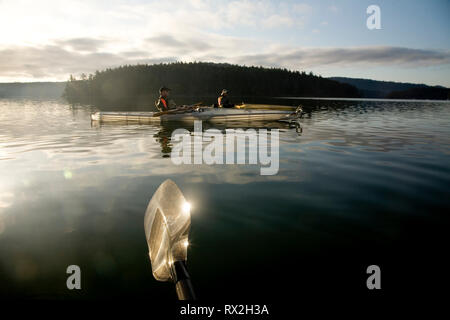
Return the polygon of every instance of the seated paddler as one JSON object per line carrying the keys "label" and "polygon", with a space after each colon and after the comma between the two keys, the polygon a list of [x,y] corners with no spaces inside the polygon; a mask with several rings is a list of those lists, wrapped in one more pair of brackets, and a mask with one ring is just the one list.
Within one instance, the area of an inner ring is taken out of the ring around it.
{"label": "seated paddler", "polygon": [[225,89],[223,89],[219,97],[218,98],[218,107],[229,108],[234,108],[234,104],[231,104],[228,95],[228,91]]}
{"label": "seated paddler", "polygon": [[170,89],[164,86],[159,89],[159,91],[160,95],[158,100],[155,105],[157,109],[161,112],[166,111],[177,108],[176,104],[173,100],[169,98],[170,94]]}

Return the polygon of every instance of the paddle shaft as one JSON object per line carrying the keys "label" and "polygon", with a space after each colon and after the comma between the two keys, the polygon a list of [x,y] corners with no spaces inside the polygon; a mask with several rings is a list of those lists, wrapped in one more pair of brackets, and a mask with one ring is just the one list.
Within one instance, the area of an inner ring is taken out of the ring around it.
{"label": "paddle shaft", "polygon": [[179,300],[196,300],[196,299],[192,284],[190,280],[190,277],[187,270],[185,261],[175,261],[174,264],[174,270],[176,277],[176,292]]}
{"label": "paddle shaft", "polygon": [[184,106],[178,107],[180,108],[164,111],[158,112],[153,114],[153,117],[157,117],[162,115],[176,113],[180,112],[184,112],[189,111],[197,107],[202,104],[201,102],[193,105]]}

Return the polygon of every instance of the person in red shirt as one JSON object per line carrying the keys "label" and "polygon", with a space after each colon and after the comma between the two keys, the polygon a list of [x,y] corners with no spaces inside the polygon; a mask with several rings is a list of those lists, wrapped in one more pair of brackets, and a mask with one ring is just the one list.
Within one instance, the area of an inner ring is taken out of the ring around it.
{"label": "person in red shirt", "polygon": [[156,103],[156,107],[160,112],[165,111],[176,108],[176,105],[174,101],[169,98],[170,94],[170,89],[164,86],[159,89],[160,95],[158,100]]}

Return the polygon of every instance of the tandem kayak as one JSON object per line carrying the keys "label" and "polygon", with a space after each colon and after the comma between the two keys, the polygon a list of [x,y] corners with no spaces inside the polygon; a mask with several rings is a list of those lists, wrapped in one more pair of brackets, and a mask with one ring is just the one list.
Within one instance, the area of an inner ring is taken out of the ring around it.
{"label": "tandem kayak", "polygon": [[295,110],[299,107],[290,106],[276,105],[256,104],[241,104],[239,105],[235,105],[235,108],[238,109],[249,109],[268,110],[279,110],[286,111]]}
{"label": "tandem kayak", "polygon": [[187,122],[198,120],[213,122],[242,121],[288,121],[296,119],[298,117],[299,111],[295,112],[284,110],[259,110],[212,108],[196,108],[198,109],[185,112],[157,115],[155,112],[98,112],[91,114],[91,120],[102,122],[127,122],[150,123],[158,123],[168,121],[178,121]]}

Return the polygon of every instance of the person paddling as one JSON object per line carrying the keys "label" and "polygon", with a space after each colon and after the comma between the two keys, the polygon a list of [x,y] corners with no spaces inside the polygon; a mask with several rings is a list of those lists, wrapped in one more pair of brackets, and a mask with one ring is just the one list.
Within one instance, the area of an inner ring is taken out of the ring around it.
{"label": "person paddling", "polygon": [[170,94],[170,89],[164,86],[159,89],[160,95],[158,100],[155,104],[157,109],[161,112],[166,111],[173,109],[177,107],[174,101],[169,98]]}
{"label": "person paddling", "polygon": [[218,106],[220,107],[229,108],[233,108],[234,106],[234,104],[231,104],[229,99],[228,96],[228,91],[225,89],[223,89],[219,97],[218,98]]}

